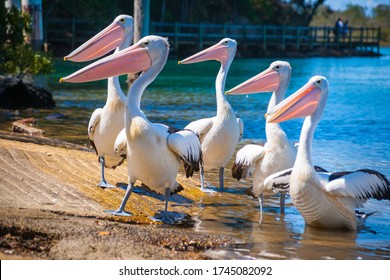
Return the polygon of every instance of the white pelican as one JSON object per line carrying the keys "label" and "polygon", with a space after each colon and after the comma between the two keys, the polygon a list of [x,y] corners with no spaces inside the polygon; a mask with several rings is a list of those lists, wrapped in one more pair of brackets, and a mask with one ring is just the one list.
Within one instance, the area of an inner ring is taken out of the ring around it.
{"label": "white pelican", "polygon": [[[106,181],[104,174],[104,167],[115,168],[122,163],[127,155],[117,155],[114,151],[114,144],[117,136],[124,127],[124,115],[126,98],[120,86],[119,79],[116,75],[108,78],[107,98],[105,106],[94,111],[91,116],[88,127],[88,139],[95,150],[101,164],[101,181],[97,186],[104,188],[113,188],[113,186]],[[120,15],[107,27],[63,59],[78,62],[87,61],[101,57],[116,48],[116,52],[126,48],[132,43],[134,26],[134,21],[132,17],[127,15]]]}
{"label": "white pelican", "polygon": [[[253,173],[253,183],[252,194],[259,198],[260,212],[260,223],[262,220],[262,215],[263,195],[278,192],[280,193],[280,203],[281,213],[284,213],[285,193],[288,193],[288,188],[283,189],[281,188],[266,188],[264,184],[264,179],[268,176],[276,172],[292,167],[294,163],[296,154],[296,150],[294,146],[289,140],[279,124],[270,123],[266,123],[265,128],[267,142],[263,146],[252,144],[246,145],[237,152],[235,162],[232,168],[232,176],[238,180],[245,178]],[[264,71],[226,92],[226,94],[248,94],[260,92],[273,92],[268,105],[268,111],[274,108],[277,104],[283,100],[291,77],[291,67],[289,63],[284,61],[275,61]]]}
{"label": "white pelican", "polygon": [[68,82],[82,82],[103,79],[111,76],[130,73],[143,72],[134,82],[129,90],[127,97],[125,115],[125,124],[127,143],[127,158],[130,163],[128,167],[129,184],[124,198],[118,210],[109,212],[115,215],[132,215],[124,210],[127,201],[131,193],[136,180],[140,181],[159,193],[165,193],[166,200],[165,207],[165,218],[167,218],[167,210],[170,193],[175,191],[180,186],[176,181],[179,165],[181,158],[185,163],[187,176],[192,176],[193,172],[199,170],[199,166],[202,159],[201,144],[196,134],[188,130],[178,131],[161,124],[151,123],[140,108],[140,100],[145,89],[158,75],[167,61],[169,46],[167,39],[157,36],[147,36],[132,46],[100,60],[61,80]]}
{"label": "white pelican", "polygon": [[328,94],[328,82],[324,76],[314,76],[303,87],[279,104],[267,114],[267,122],[275,123],[305,116],[300,137],[297,155],[290,179],[290,195],[294,205],[304,218],[307,225],[326,228],[344,228],[355,231],[364,222],[368,215],[354,209],[363,206],[364,202],[370,198],[390,200],[390,183],[384,175],[374,170],[363,169],[352,172],[340,172],[331,174],[327,176],[316,173],[313,167],[311,154],[313,135],[325,107]]}
{"label": "white pelican", "polygon": [[216,60],[221,63],[221,67],[217,76],[215,85],[216,89],[217,113],[215,117],[202,119],[192,122],[185,127],[195,132],[200,138],[202,145],[203,160],[204,166],[200,166],[201,189],[204,191],[211,191],[204,188],[204,172],[212,169],[219,168],[219,186],[222,191],[224,188],[224,168],[231,158],[234,152],[236,147],[242,136],[243,130],[243,123],[241,119],[237,117],[231,106],[228,102],[224,94],[225,84],[229,68],[235,56],[237,44],[236,41],[229,38],[225,38],[218,43],[210,47],[179,62],[179,64],[184,64],[195,63],[210,60]]}

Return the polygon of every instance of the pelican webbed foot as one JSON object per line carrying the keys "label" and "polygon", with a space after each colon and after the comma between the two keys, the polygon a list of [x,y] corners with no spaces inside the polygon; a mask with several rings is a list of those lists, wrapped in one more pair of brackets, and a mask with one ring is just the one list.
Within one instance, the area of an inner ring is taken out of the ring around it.
{"label": "pelican webbed foot", "polygon": [[105,189],[112,189],[117,187],[108,183],[104,180],[102,180],[97,184],[97,188],[98,187]]}
{"label": "pelican webbed foot", "polygon": [[124,210],[119,209],[117,210],[104,210],[104,213],[110,214],[115,216],[119,216],[128,217],[133,216],[133,214],[129,212],[124,211]]}

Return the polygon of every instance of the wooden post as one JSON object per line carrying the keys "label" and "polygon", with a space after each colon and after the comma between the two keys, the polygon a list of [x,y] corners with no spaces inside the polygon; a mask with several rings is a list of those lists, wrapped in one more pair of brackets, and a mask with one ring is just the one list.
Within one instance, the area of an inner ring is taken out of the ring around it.
{"label": "wooden post", "polygon": [[179,26],[177,22],[175,22],[174,25],[174,39],[176,51],[178,51],[179,47],[178,35],[179,31]]}
{"label": "wooden post", "polygon": [[352,48],[352,29],[350,26],[348,29],[348,44],[349,48]]}
{"label": "wooden post", "polygon": [[21,0],[22,10],[23,13],[26,13],[30,15],[32,23],[32,34],[28,36],[26,36],[26,41],[31,44],[33,49],[36,50],[42,50],[43,42],[43,31],[42,8],[42,0]]}
{"label": "wooden post", "polygon": [[248,31],[247,30],[247,25],[243,25],[242,27],[243,31],[243,37],[242,39],[243,43],[243,47],[244,51],[246,51],[248,46],[247,35]]}
{"label": "wooden post", "polygon": [[378,27],[377,36],[377,53],[380,54],[380,48],[381,32],[381,27]]}
{"label": "wooden post", "polygon": [[134,33],[134,42],[138,42],[139,40],[145,36],[149,35],[150,12],[150,0],[134,0],[134,22],[135,26]]}
{"label": "wooden post", "polygon": [[363,38],[364,34],[364,29],[365,28],[361,27],[360,36],[360,45],[363,49],[364,44],[362,43],[364,43],[363,40],[364,36]]}
{"label": "wooden post", "polygon": [[203,25],[201,22],[199,25],[199,49],[202,50],[203,48]]}
{"label": "wooden post", "polygon": [[314,28],[314,37],[313,34],[313,28],[311,27],[309,27],[310,41],[310,47],[309,45],[310,50],[313,50],[314,46],[314,42],[317,42],[317,28]]}
{"label": "wooden post", "polygon": [[326,48],[328,43],[329,37],[328,31],[328,27],[323,27],[323,42],[324,48]]}
{"label": "wooden post", "polygon": [[72,17],[71,22],[71,35],[72,33],[71,42],[71,48],[72,50],[75,49],[75,40],[76,36],[75,32],[76,34],[75,20],[76,22],[75,17]]}

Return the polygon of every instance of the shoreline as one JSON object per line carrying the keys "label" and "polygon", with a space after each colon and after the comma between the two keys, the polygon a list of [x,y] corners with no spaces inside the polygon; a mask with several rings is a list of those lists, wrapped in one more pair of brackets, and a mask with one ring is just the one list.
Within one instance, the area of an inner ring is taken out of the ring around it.
{"label": "shoreline", "polygon": [[[94,185],[100,170],[95,154],[84,147],[54,139],[32,137],[4,131],[0,131],[0,190],[1,194],[0,219],[0,259],[212,259],[206,251],[221,248],[229,248],[244,244],[244,241],[230,235],[214,234],[189,230],[184,227],[192,226],[186,220],[182,225],[174,226],[159,225],[148,218],[163,208],[162,196],[142,187],[140,192],[131,196],[126,210],[135,215],[131,217],[114,217],[103,213],[103,209],[116,209],[125,191],[120,187],[110,190],[102,190]],[[169,210],[182,213],[189,218],[200,212],[199,203],[204,195],[197,186],[197,180],[185,178],[180,171],[177,179],[185,190],[173,196],[169,203]],[[126,182],[126,168],[123,164],[115,170],[107,170],[107,179],[111,182]]]}

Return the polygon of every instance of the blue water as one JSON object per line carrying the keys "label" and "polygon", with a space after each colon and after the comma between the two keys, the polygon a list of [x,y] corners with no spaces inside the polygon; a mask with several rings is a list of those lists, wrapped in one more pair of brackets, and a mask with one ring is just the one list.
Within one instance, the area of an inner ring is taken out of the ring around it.
{"label": "blue water", "polygon": [[[328,78],[330,88],[326,108],[322,119],[317,128],[313,145],[313,158],[315,163],[331,171],[357,170],[363,168],[374,169],[390,177],[390,48],[382,48],[383,57],[312,58],[288,58],[293,70],[288,94],[292,93],[306,83],[312,75],[322,75]],[[256,258],[341,259],[390,259],[390,201],[369,201],[366,209],[378,212],[368,219],[365,229],[355,233],[316,230],[306,227],[302,218],[288,199],[286,213],[283,217],[279,213],[277,197],[265,203],[264,224],[258,224],[257,202],[244,194],[232,201],[227,196],[211,198],[203,200],[203,211],[196,217],[198,221],[192,230],[230,234],[244,239],[250,246],[219,252],[230,258],[239,258],[250,257]],[[214,83],[219,67],[218,62],[209,62],[187,65],[177,65],[177,60],[169,60],[165,68],[144,94],[141,105],[145,113],[151,121],[164,123],[172,126],[183,127],[192,121],[200,118],[214,116],[216,111]],[[103,106],[106,98],[105,82],[78,85],[56,85],[54,91],[57,107],[54,111],[66,114],[70,118],[59,121],[45,121],[42,116],[53,111],[40,111],[40,124],[47,132],[46,136],[59,138],[82,144],[86,142],[86,127],[90,116],[95,108]],[[241,145],[250,142],[265,142],[264,121],[264,116],[271,93],[265,93],[245,96],[226,96],[240,118],[244,121],[245,129]],[[225,89],[229,89],[266,69],[275,59],[236,59],[232,64]],[[303,120],[292,120],[281,124],[292,142],[298,141]],[[250,180],[239,182],[233,180],[226,171],[226,187],[234,190],[250,186]],[[206,179],[213,181],[217,179],[217,173],[206,174]],[[57,76],[51,84],[57,83]]]}
{"label": "blue water", "polygon": [[[377,57],[321,58],[300,58],[288,59],[293,69],[288,95],[292,93],[306,83],[311,76],[320,75],[327,77],[330,87],[326,108],[321,121],[316,131],[313,146],[313,158],[315,163],[331,171],[357,170],[363,168],[370,168],[381,172],[390,178],[390,49],[381,49],[385,56]],[[207,232],[213,231],[223,233],[230,232],[252,243],[252,247],[225,252],[227,257],[237,258],[250,257],[258,258],[353,259],[390,258],[390,201],[371,201],[366,204],[367,211],[378,211],[367,221],[366,228],[356,233],[321,231],[305,227],[303,218],[290,203],[285,216],[279,217],[277,199],[272,200],[265,210],[265,223],[258,225],[257,201],[250,201],[244,197],[235,204],[213,207],[215,202],[205,203],[204,212],[198,217],[200,221],[195,229]],[[215,112],[215,99],[214,82],[219,66],[217,62],[178,66],[175,61],[169,61],[168,65],[145,94],[142,106],[149,117],[154,120],[181,127],[195,119],[212,116]],[[229,101],[239,116],[244,121],[245,129],[242,142],[265,142],[264,117],[270,96],[270,93],[244,96],[227,96]],[[226,90],[233,87],[267,68],[274,59],[241,59],[233,62],[227,81]],[[303,120],[292,120],[281,124],[292,142],[298,141]],[[229,180],[230,188],[250,186],[250,182],[239,183]]]}

